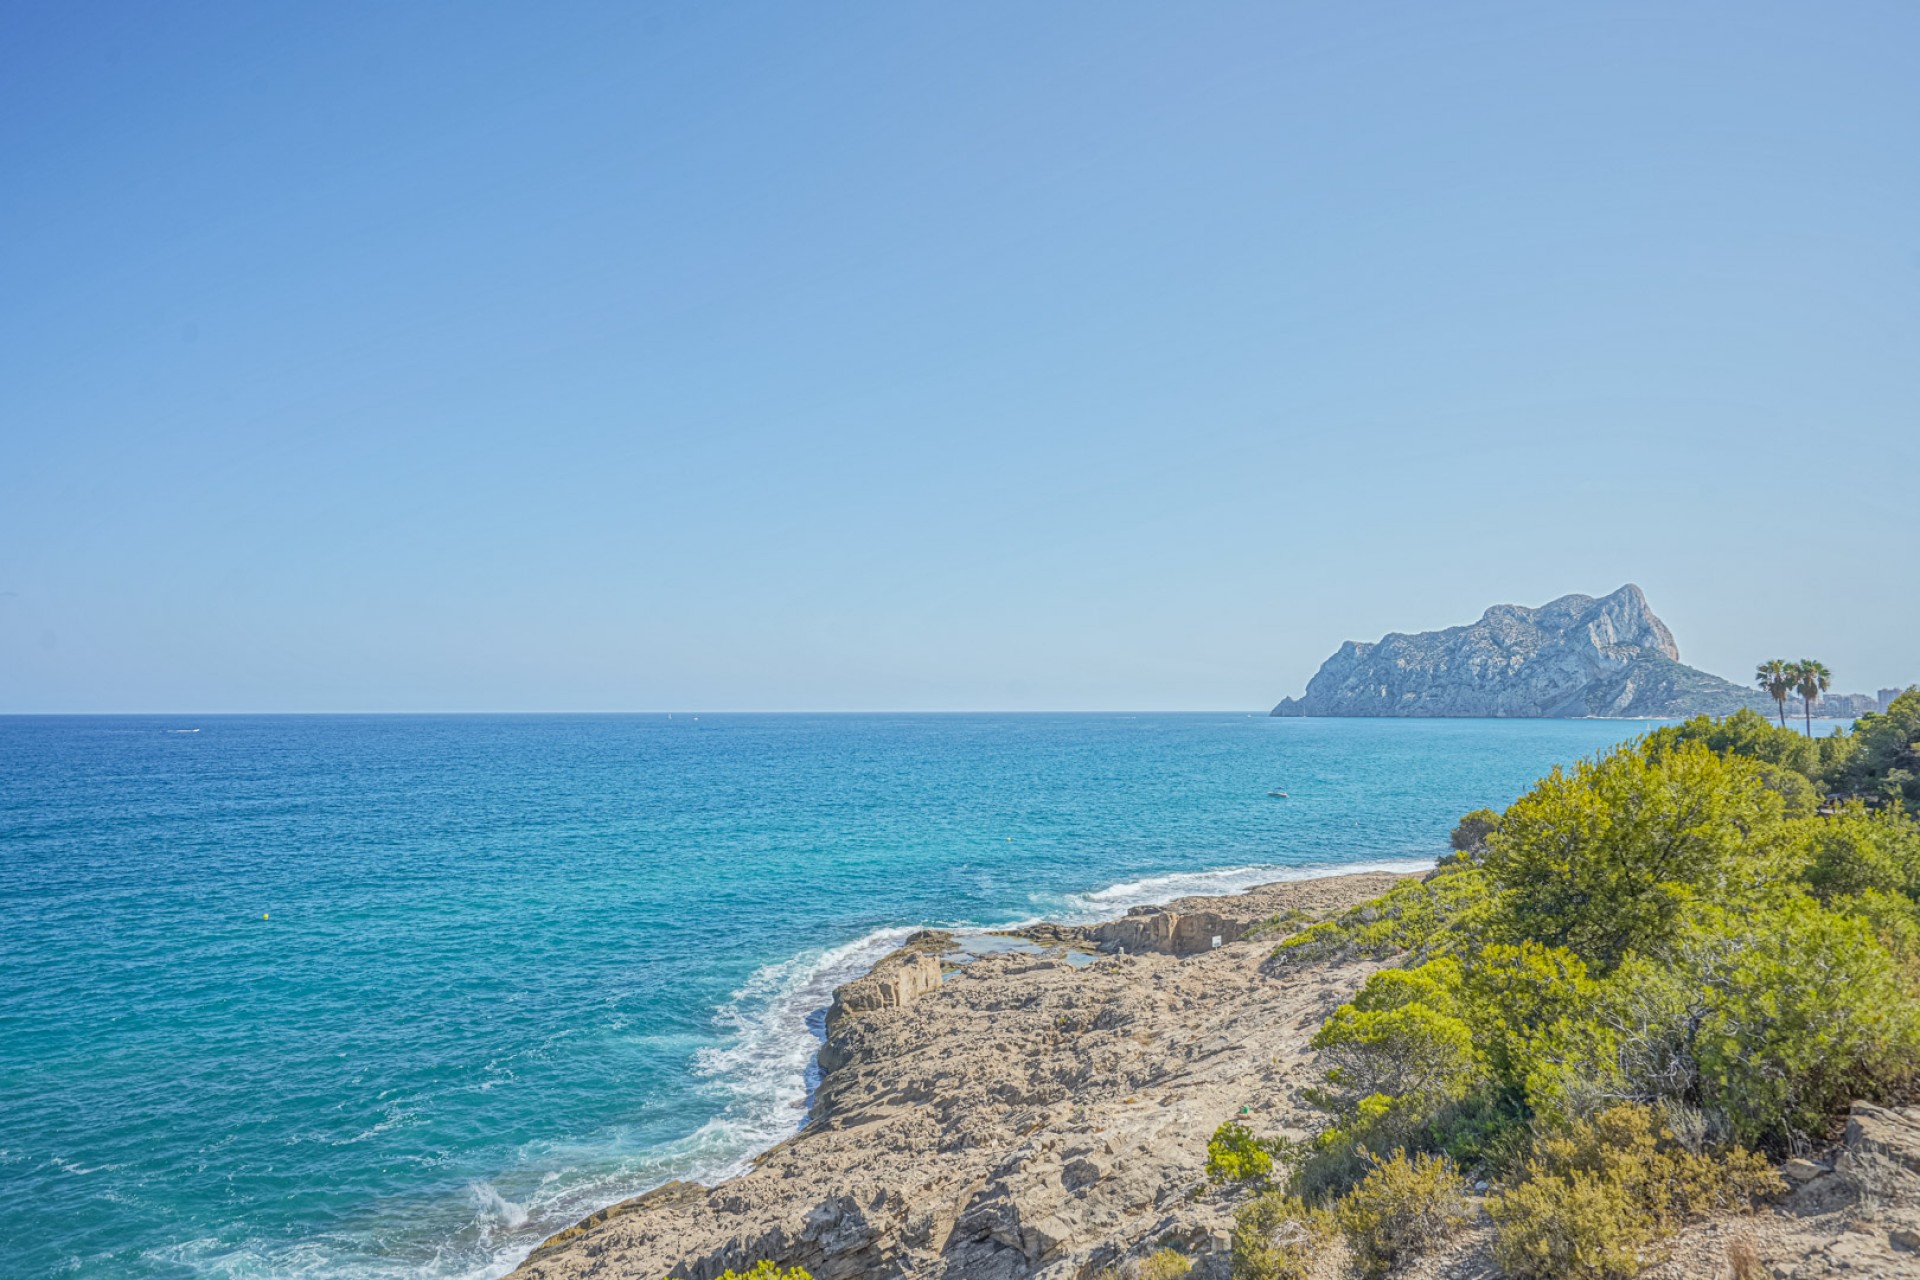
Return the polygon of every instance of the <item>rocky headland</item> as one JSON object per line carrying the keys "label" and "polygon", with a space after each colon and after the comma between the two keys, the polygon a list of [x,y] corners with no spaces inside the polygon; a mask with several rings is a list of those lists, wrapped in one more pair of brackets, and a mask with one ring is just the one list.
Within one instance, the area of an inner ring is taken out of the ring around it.
{"label": "rocky headland", "polygon": [[[923,932],[835,995],[820,1059],[824,1074],[805,1128],[717,1187],[675,1182],[597,1213],[544,1242],[514,1274],[524,1280],[604,1278],[707,1280],[767,1257],[822,1279],[1092,1280],[1168,1246],[1192,1258],[1196,1280],[1227,1277],[1233,1211],[1247,1193],[1207,1185],[1206,1141],[1223,1121],[1236,1118],[1260,1134],[1305,1137],[1318,1123],[1298,1091],[1319,1078],[1310,1041],[1321,1021],[1380,965],[1375,960],[1327,958],[1279,965],[1271,956],[1278,936],[1383,893],[1398,877],[1377,872],[1271,885],[1233,896],[1182,900],[1094,926],[1039,925],[992,941]],[[1756,1246],[1772,1277],[1920,1275],[1920,1125],[1920,1113],[1860,1106],[1839,1145],[1791,1163],[1785,1172],[1797,1190],[1776,1211],[1696,1224],[1670,1244],[1657,1276],[1724,1276],[1731,1239]],[[1479,1225],[1401,1275],[1491,1277],[1484,1214]],[[1343,1273],[1338,1244],[1322,1260],[1326,1277]]]}
{"label": "rocky headland", "polygon": [[1745,706],[1771,714],[1772,704],[1764,694],[1680,663],[1677,643],[1636,585],[1628,584],[1601,598],[1569,594],[1537,608],[1495,604],[1474,624],[1415,634],[1390,634],[1375,643],[1348,641],[1318,669],[1301,698],[1286,698],[1272,710],[1274,716],[1396,717],[1585,717],[1666,718],[1728,714]]}

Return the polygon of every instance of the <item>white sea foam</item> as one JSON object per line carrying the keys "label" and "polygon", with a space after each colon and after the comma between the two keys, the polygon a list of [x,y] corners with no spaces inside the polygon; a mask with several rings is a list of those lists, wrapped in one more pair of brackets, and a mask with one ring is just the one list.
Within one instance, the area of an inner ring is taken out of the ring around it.
{"label": "white sea foam", "polygon": [[1189,896],[1233,894],[1266,883],[1299,881],[1341,875],[1383,871],[1399,873],[1431,870],[1435,864],[1432,858],[1303,865],[1258,864],[1190,872],[1171,873],[1118,883],[1098,890],[1063,896],[1064,913],[1056,913],[1063,923],[1089,923],[1114,917],[1134,907],[1162,903]]}
{"label": "white sea foam", "polygon": [[725,1101],[721,1113],[702,1127],[717,1148],[740,1147],[717,1176],[727,1176],[761,1150],[789,1136],[804,1120],[815,1055],[821,1043],[823,1013],[836,987],[863,974],[914,931],[908,927],[882,928],[839,947],[810,951],[758,969],[716,1014],[716,1023],[732,1033],[728,1044],[700,1050],[694,1068]]}

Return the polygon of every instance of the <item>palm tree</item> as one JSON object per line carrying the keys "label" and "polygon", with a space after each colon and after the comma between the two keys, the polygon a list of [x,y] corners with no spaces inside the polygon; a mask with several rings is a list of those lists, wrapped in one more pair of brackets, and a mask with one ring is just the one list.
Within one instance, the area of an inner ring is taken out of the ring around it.
{"label": "palm tree", "polygon": [[1780,725],[1784,729],[1784,707],[1786,699],[1794,692],[1796,677],[1792,674],[1791,665],[1782,659],[1773,659],[1760,664],[1756,669],[1756,684],[1777,702]]}
{"label": "palm tree", "polygon": [[1796,688],[1803,699],[1806,715],[1807,734],[1811,736],[1811,708],[1821,693],[1830,688],[1831,674],[1828,668],[1818,660],[1804,659],[1792,665]]}

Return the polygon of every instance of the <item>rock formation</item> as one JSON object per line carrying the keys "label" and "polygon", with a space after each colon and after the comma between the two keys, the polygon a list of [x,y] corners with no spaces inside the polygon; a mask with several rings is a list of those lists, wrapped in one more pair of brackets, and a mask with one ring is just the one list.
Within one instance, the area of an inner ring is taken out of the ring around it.
{"label": "rock formation", "polygon": [[1600,599],[1569,594],[1537,608],[1497,604],[1471,625],[1409,635],[1393,633],[1374,643],[1347,642],[1319,668],[1301,699],[1284,699],[1271,713],[1276,716],[1673,718],[1700,714],[1725,715],[1744,706],[1771,713],[1772,703],[1762,694],[1680,663],[1678,647],[1637,586],[1629,584]]}
{"label": "rock formation", "polygon": [[677,1181],[597,1214],[547,1241],[515,1273],[518,1280],[608,1278],[706,1280],[764,1257],[804,1267],[817,1279],[1075,1280],[1166,1238],[1223,1266],[1232,1204],[1192,1193],[1203,1184],[1207,1139],[1224,1120],[1242,1114],[1263,1128],[1304,1132],[1311,1115],[1294,1101],[1295,1086],[1311,1078],[1310,1030],[1378,966],[1363,960],[1321,962],[1277,976],[1261,968],[1272,944],[1236,942],[1253,923],[1290,910],[1322,915],[1385,891],[1397,877],[1376,873],[1277,885],[1229,898],[1194,900],[1128,916],[1124,939],[1059,925],[1029,930],[1030,949],[977,956],[926,988],[934,939],[917,938],[837,997],[820,1060],[825,1072],[805,1130],[757,1159],[751,1171],[711,1188]]}

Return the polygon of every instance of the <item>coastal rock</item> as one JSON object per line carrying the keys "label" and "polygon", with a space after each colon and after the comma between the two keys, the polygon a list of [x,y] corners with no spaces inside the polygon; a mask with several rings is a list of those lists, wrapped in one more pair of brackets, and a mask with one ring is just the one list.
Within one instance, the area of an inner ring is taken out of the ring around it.
{"label": "coastal rock", "polygon": [[1124,918],[1088,928],[1085,933],[1102,951],[1136,953],[1149,952],[1178,956],[1192,955],[1237,940],[1252,921],[1234,918],[1213,910],[1188,911],[1184,912],[1160,908],[1135,908]]}
{"label": "coastal rock", "polygon": [[[1262,887],[1227,899],[1193,899],[1127,917],[1139,930],[1125,936],[1160,943],[1075,964],[1030,950],[987,953],[945,972],[929,945],[911,944],[838,993],[821,1059],[823,1074],[805,1130],[758,1158],[749,1171],[708,1190],[678,1183],[604,1211],[545,1242],[519,1269],[521,1280],[582,1280],[586,1277],[704,1280],[768,1257],[824,1280],[1079,1280],[1170,1240],[1202,1260],[1196,1276],[1223,1275],[1232,1202],[1202,1191],[1207,1139],[1230,1116],[1270,1134],[1303,1132],[1310,1120],[1293,1095],[1313,1075],[1309,1028],[1378,966],[1376,960],[1331,960],[1276,976],[1261,970],[1270,944],[1234,942],[1251,922],[1293,912],[1322,916],[1387,890],[1399,877],[1373,873]],[[1052,926],[1050,946],[1083,950],[1094,930]]]}
{"label": "coastal rock", "polygon": [[919,997],[939,987],[942,974],[941,964],[936,956],[920,952],[896,952],[875,966],[868,975],[843,985],[836,992],[828,1016],[828,1026],[850,1015],[906,1007]]}
{"label": "coastal rock", "polygon": [[1677,643],[1636,586],[1629,584],[1600,599],[1569,594],[1540,607],[1493,605],[1475,624],[1409,635],[1393,633],[1374,643],[1347,642],[1319,668],[1301,699],[1287,698],[1273,709],[1274,716],[1429,717],[1584,717],[1657,718],[1728,714],[1745,706],[1771,712],[1772,704],[1760,693],[1680,663]]}

